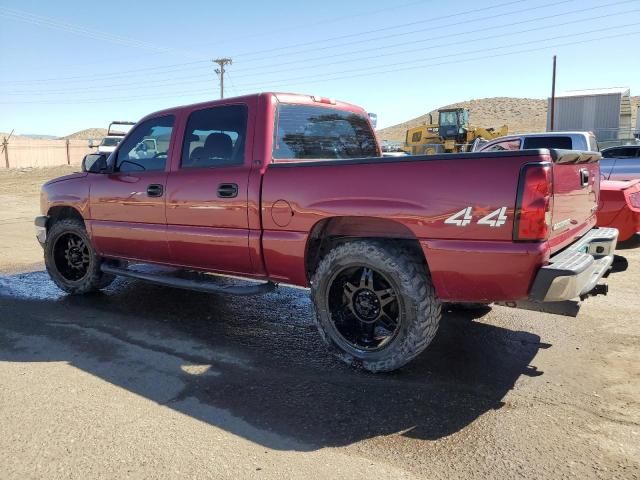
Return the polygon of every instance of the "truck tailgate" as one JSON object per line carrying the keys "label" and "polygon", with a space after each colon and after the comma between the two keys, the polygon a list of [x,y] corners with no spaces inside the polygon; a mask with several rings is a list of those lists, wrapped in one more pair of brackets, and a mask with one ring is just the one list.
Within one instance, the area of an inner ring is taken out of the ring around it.
{"label": "truck tailgate", "polygon": [[600,172],[598,160],[601,154],[593,152],[583,152],[564,150],[550,150],[550,155],[553,161],[553,206],[549,244],[553,253],[567,246],[595,225],[599,193]]}

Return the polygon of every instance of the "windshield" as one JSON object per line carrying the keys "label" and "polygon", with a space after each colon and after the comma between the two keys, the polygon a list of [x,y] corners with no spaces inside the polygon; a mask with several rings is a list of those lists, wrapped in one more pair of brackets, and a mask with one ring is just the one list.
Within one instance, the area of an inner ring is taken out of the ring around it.
{"label": "windshield", "polygon": [[100,145],[103,146],[117,146],[123,138],[115,137],[104,137]]}
{"label": "windshield", "polygon": [[367,116],[332,108],[316,106],[281,104],[278,109],[273,150],[273,159],[341,159],[371,157],[378,155],[377,143]]}
{"label": "windshield", "polygon": [[441,112],[440,114],[439,121],[440,125],[457,125],[458,121],[457,117],[457,113],[454,111],[450,111],[446,112]]}

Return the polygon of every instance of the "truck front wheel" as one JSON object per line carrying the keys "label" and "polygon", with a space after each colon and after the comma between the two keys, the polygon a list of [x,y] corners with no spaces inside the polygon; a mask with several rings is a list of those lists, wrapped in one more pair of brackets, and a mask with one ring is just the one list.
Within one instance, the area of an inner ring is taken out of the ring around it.
{"label": "truck front wheel", "polygon": [[323,339],[338,358],[347,363],[359,365],[371,372],[392,371],[406,364],[422,352],[431,342],[436,334],[441,314],[441,305],[435,294],[426,265],[408,249],[394,245],[390,242],[364,241],[353,241],[335,247],[320,262],[313,276],[311,288],[316,316],[316,324]]}
{"label": "truck front wheel", "polygon": [[93,247],[83,224],[79,219],[67,218],[58,221],[52,225],[48,232],[45,247],[45,265],[50,276],[56,285],[67,293],[74,294],[82,294],[92,292],[106,287],[114,280],[114,276],[103,273],[100,268],[103,259],[98,256]]}

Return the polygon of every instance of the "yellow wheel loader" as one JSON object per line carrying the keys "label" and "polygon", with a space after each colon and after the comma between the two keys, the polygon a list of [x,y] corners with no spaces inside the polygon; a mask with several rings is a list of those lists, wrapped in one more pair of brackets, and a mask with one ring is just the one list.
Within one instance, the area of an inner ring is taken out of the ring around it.
{"label": "yellow wheel loader", "polygon": [[469,111],[463,108],[438,109],[438,123],[434,124],[431,115],[429,123],[407,130],[403,150],[411,155],[429,155],[441,153],[456,153],[470,151],[470,146],[476,141],[482,140],[486,141],[508,134],[508,125],[503,125],[500,129],[473,127],[469,127]]}

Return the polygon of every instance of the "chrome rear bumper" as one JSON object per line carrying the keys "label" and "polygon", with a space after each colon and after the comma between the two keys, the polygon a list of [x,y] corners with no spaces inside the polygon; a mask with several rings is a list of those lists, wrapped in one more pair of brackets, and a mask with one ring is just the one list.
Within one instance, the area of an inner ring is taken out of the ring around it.
{"label": "chrome rear bumper", "polygon": [[605,275],[612,265],[618,236],[618,230],[614,228],[594,228],[573,244],[550,258],[549,264],[540,269],[535,279],[529,295],[530,300],[541,302],[555,302],[574,299],[586,295],[594,289],[601,278]]}

